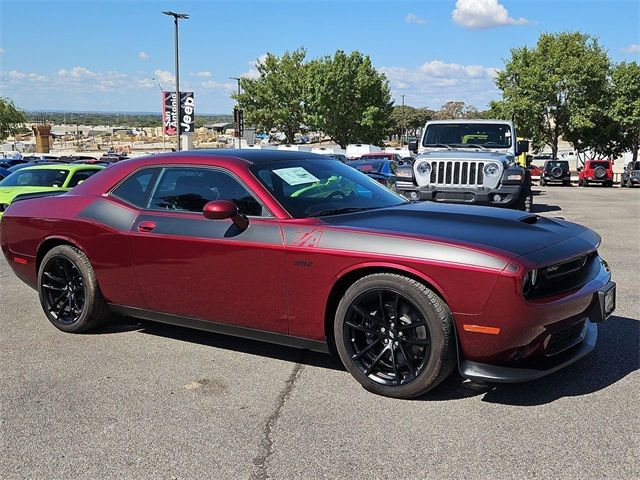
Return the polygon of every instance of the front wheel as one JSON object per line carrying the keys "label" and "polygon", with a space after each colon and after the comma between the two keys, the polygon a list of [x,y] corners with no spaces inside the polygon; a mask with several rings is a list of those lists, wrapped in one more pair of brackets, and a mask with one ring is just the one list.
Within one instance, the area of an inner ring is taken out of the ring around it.
{"label": "front wheel", "polygon": [[38,288],[41,305],[47,317],[54,326],[63,331],[74,333],[85,332],[107,322],[110,317],[110,311],[99,289],[95,274],[89,261],[82,251],[69,245],[61,245],[51,249],[44,257],[39,267],[38,280]]}
{"label": "front wheel", "polygon": [[334,324],[334,336],[338,353],[345,367],[364,388],[377,394],[397,398],[412,398],[425,393],[436,386],[451,373],[456,363],[454,330],[452,315],[446,303],[425,285],[402,275],[387,273],[367,275],[357,281],[346,291],[337,308]]}

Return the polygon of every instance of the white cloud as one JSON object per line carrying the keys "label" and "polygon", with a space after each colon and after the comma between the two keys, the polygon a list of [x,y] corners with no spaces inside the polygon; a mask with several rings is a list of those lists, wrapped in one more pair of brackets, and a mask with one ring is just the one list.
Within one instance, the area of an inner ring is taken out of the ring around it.
{"label": "white cloud", "polygon": [[8,77],[12,80],[21,80],[39,82],[44,82],[50,80],[46,76],[34,73],[29,73],[21,72],[16,70],[8,71]]}
{"label": "white cloud", "polygon": [[76,66],[69,70],[65,69],[61,69],[57,72],[58,76],[62,77],[83,78],[96,78],[98,75],[94,72],[84,67]]}
{"label": "white cloud", "polygon": [[208,80],[201,83],[199,87],[210,90],[220,90],[230,92],[234,90],[235,84],[230,82],[226,82],[222,83],[212,80]]}
{"label": "white cloud", "polygon": [[0,55],[4,54],[5,52],[6,51],[2,48],[0,48]]}
{"label": "white cloud", "polygon": [[139,59],[144,61],[149,59],[149,55],[145,52],[144,51],[140,51],[137,56],[138,56]]}
{"label": "white cloud", "polygon": [[261,55],[257,59],[248,62],[251,68],[247,71],[239,76],[245,78],[254,79],[259,78],[260,74],[257,68],[257,66],[265,61],[267,55],[266,53]]}
{"label": "white cloud", "polygon": [[11,79],[21,79],[27,76],[27,74],[25,73],[14,70],[13,70],[9,72],[8,75]]}
{"label": "white cloud", "polygon": [[626,53],[636,54],[640,54],[640,44],[632,44],[628,46],[621,49],[621,51],[625,52]]}
{"label": "white cloud", "polygon": [[423,25],[427,23],[425,19],[413,13],[409,13],[404,17],[404,22],[410,24],[414,24]]}
{"label": "white cloud", "polygon": [[154,76],[160,83],[164,88],[168,88],[170,84],[175,85],[175,78],[173,74],[168,71],[158,69],[154,71]]}
{"label": "white cloud", "polygon": [[201,78],[209,78],[213,76],[212,72],[208,71],[202,71],[200,72],[196,72],[195,75],[196,77]]}
{"label": "white cloud", "polygon": [[400,94],[406,94],[407,103],[414,106],[429,106],[434,109],[451,100],[461,100],[483,109],[490,101],[499,97],[499,93],[493,81],[497,72],[497,68],[474,64],[467,65],[445,62],[441,60],[431,60],[413,69],[394,66],[377,68],[386,75],[390,83],[393,97],[398,98]]}
{"label": "white cloud", "polygon": [[457,0],[452,16],[453,21],[460,26],[472,29],[484,29],[509,25],[522,25],[530,22],[522,17],[516,19],[510,16],[506,8],[497,0]]}

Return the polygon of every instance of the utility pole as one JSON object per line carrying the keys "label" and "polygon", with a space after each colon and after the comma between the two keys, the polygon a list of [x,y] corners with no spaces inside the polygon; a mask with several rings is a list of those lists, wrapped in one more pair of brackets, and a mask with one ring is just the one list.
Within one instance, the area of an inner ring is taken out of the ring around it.
{"label": "utility pole", "polygon": [[[238,97],[237,101],[238,107],[238,113],[240,108],[239,97],[241,92],[240,79],[239,77],[229,77],[230,79],[238,81],[237,82],[237,93]],[[242,148],[241,147],[241,138],[239,130],[238,130],[237,134],[238,138],[238,149]],[[239,128],[239,125],[237,125],[236,128]]]}
{"label": "utility pole", "polygon": [[168,11],[163,11],[162,13],[174,18],[174,24],[175,68],[175,76],[176,84],[175,88],[176,100],[176,106],[177,116],[176,120],[177,132],[176,131],[177,139],[177,150],[181,151],[180,125],[181,109],[180,100],[179,77],[179,47],[178,24],[178,19],[189,19],[189,14],[179,13]]}
{"label": "utility pole", "polygon": [[405,111],[405,95],[403,94],[401,95],[402,101],[402,116],[401,137],[401,146],[403,145],[404,139],[404,131],[406,130]]}

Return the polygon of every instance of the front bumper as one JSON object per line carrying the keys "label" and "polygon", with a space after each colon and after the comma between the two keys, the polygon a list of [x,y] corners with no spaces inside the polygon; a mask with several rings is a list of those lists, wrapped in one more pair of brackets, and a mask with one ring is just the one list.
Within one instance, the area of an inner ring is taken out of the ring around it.
{"label": "front bumper", "polygon": [[528,360],[523,366],[512,366],[494,365],[462,359],[459,363],[460,374],[465,378],[476,381],[483,381],[501,383],[514,383],[535,380],[558,371],[578,361],[587,355],[595,348],[598,332],[597,324],[609,317],[615,310],[615,282],[609,282],[598,290],[593,304],[584,320],[584,328],[576,340],[565,349],[551,356]]}
{"label": "front bumper", "polygon": [[501,185],[496,189],[474,188],[439,187],[435,186],[419,187],[411,183],[399,181],[396,184],[397,192],[411,200],[425,200],[441,202],[485,205],[511,207],[521,198],[524,188],[523,184],[509,185]]}

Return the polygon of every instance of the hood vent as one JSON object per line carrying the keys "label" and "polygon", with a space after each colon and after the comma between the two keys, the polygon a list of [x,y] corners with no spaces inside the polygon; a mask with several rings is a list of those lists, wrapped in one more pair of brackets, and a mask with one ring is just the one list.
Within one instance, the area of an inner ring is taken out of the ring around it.
{"label": "hood vent", "polygon": [[519,220],[521,223],[530,224],[536,224],[539,218],[540,218],[539,215],[535,215],[531,214],[532,215],[527,215],[520,218]]}

